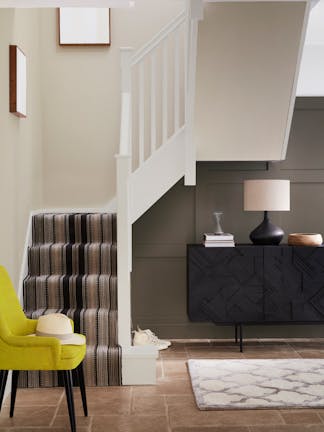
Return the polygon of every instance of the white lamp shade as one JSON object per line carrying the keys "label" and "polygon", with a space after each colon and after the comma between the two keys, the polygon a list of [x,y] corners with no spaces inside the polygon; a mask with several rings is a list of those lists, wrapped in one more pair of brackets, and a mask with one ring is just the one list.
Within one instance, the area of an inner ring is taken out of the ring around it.
{"label": "white lamp shade", "polygon": [[290,211],[290,180],[282,180],[264,179],[262,180],[244,180],[244,211]]}

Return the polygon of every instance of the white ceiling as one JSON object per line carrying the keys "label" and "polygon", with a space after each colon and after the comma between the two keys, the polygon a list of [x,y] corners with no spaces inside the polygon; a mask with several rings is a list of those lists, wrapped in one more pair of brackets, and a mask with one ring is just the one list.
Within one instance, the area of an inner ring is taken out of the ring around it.
{"label": "white ceiling", "polygon": [[304,48],[301,63],[297,91],[297,96],[312,97],[324,97],[324,0],[320,0],[311,10],[307,29]]}
{"label": "white ceiling", "polygon": [[320,45],[324,44],[324,1],[321,0],[314,6],[310,13],[310,16],[306,35],[305,44]]}
{"label": "white ceiling", "polygon": [[121,8],[134,6],[135,1],[129,0],[0,0],[0,8],[39,8],[46,7],[50,8],[63,7],[102,7]]}

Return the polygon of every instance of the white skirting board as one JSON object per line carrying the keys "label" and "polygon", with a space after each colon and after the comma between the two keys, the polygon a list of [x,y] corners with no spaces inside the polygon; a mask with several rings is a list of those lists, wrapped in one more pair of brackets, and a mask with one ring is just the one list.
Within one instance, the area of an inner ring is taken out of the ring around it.
{"label": "white skirting board", "polygon": [[122,385],[156,385],[156,369],[158,353],[157,347],[149,346],[132,346],[128,347],[122,348]]}

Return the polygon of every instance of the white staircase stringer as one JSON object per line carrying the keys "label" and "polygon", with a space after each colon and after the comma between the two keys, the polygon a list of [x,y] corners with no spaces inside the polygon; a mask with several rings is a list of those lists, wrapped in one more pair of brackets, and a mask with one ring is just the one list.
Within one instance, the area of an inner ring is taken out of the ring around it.
{"label": "white staircase stringer", "polygon": [[183,127],[162,146],[147,160],[142,164],[140,168],[131,174],[129,187],[130,197],[130,220],[132,224],[156,202],[179,180],[184,176],[185,168],[185,162],[184,158],[186,134],[185,127]]}

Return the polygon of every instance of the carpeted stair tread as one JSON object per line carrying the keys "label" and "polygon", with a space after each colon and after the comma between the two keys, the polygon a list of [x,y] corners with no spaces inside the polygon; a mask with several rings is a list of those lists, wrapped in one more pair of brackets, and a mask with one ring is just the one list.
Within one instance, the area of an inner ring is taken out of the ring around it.
{"label": "carpeted stair tread", "polygon": [[71,275],[27,276],[24,281],[24,306],[26,310],[34,310],[38,308],[45,308],[50,304],[52,308],[70,307],[75,308],[81,303],[86,307],[91,308],[99,307],[111,310],[117,310],[117,275],[97,274],[95,275]]}
{"label": "carpeted stair tread", "polygon": [[74,244],[70,243],[60,243],[36,245],[29,247],[28,252],[29,274],[34,275],[72,274],[117,274],[117,248],[116,244],[94,242],[96,243],[78,243]]}
{"label": "carpeted stair tread", "polygon": [[[33,241],[28,251],[28,275],[23,282],[24,306],[27,316],[35,318],[48,313],[63,313],[73,319],[76,332],[85,334],[87,341],[87,352],[84,364],[86,384],[93,386],[121,385],[121,349],[118,343],[117,288],[117,269],[116,214],[89,213],[57,214],[46,213],[33,216]],[[54,386],[59,384],[55,373],[42,371],[23,373],[20,378],[20,385],[24,387]]]}
{"label": "carpeted stair tread", "polygon": [[116,214],[100,213],[96,213],[82,214],[78,213],[74,214],[54,214],[48,213],[33,216],[33,244],[54,243],[75,243],[98,242],[103,242],[116,243],[116,227],[117,219]]}

